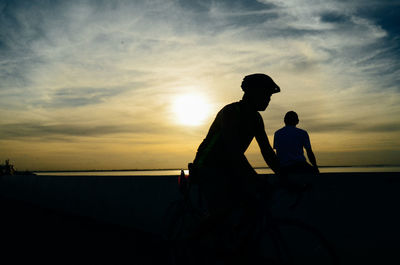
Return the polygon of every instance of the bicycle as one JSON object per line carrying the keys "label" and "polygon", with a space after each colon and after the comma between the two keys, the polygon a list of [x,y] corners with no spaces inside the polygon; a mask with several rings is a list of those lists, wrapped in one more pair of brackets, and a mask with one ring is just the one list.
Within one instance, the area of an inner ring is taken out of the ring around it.
{"label": "bicycle", "polygon": [[[338,265],[339,261],[333,247],[318,229],[299,220],[292,218],[281,218],[272,216],[269,203],[271,193],[283,188],[298,192],[293,201],[288,207],[294,209],[300,202],[303,193],[307,191],[306,186],[291,185],[269,184],[270,192],[264,192],[260,201],[257,218],[249,225],[240,231],[235,233],[235,225],[230,226],[225,233],[225,243],[235,237],[247,236],[248,249],[252,249],[247,254],[252,257],[254,264],[259,263],[283,265],[283,264],[294,265],[301,264]],[[166,238],[169,243],[171,264],[210,264],[217,259],[216,255],[208,257],[201,252],[202,248],[191,240],[191,235],[202,220],[208,220],[207,211],[198,185],[191,180],[191,176],[186,176],[182,170],[178,183],[182,198],[171,203],[167,210],[166,219],[167,229]],[[231,212],[230,221],[240,215],[240,209]],[[232,243],[228,252],[230,256],[237,245]],[[202,237],[206,238],[210,236],[206,233]],[[198,192],[193,192],[196,188]]]}

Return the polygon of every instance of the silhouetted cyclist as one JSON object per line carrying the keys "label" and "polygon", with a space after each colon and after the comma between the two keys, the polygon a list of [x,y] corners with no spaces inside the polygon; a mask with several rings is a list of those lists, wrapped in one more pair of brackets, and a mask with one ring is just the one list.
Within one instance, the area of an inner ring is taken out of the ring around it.
{"label": "silhouetted cyclist", "polygon": [[241,85],[244,94],[241,101],[229,104],[220,110],[211,126],[207,135],[199,147],[193,163],[192,170],[200,186],[206,200],[211,219],[215,220],[225,216],[235,207],[239,205],[247,205],[248,215],[254,214],[251,207],[257,200],[255,199],[260,179],[246,158],[244,153],[255,136],[264,159],[268,165],[276,174],[279,170],[279,163],[277,157],[270,144],[264,128],[263,119],[258,111],[264,111],[269,104],[272,94],[280,92],[280,87],[267,75],[258,73],[245,76]]}
{"label": "silhouetted cyclist", "polygon": [[[273,145],[276,150],[282,171],[286,173],[317,173],[319,172],[315,156],[312,150],[308,132],[296,127],[299,122],[297,113],[293,111],[288,111],[284,118],[285,126],[274,133],[274,143]],[[303,147],[306,150],[308,158],[312,166],[308,164],[304,155]]]}

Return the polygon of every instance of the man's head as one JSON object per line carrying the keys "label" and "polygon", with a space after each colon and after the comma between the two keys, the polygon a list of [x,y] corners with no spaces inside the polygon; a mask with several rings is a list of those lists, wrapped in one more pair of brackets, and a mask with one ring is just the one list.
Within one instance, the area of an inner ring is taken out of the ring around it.
{"label": "man's head", "polygon": [[290,112],[287,112],[284,118],[285,125],[290,126],[296,126],[299,122],[298,116],[296,112],[292,111],[288,111]]}
{"label": "man's head", "polygon": [[255,73],[257,74],[253,74],[245,76],[243,80],[241,86],[245,94],[243,98],[249,101],[254,105],[257,110],[262,111],[266,109],[269,103],[272,94],[280,92],[279,86],[267,75],[259,73]]}

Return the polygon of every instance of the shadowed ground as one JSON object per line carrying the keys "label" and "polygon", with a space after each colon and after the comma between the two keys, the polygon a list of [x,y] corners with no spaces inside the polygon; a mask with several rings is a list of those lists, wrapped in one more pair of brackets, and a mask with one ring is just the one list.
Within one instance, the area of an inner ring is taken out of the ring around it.
{"label": "shadowed ground", "polygon": [[[59,264],[168,264],[166,245],[160,238],[163,230],[163,216],[170,203],[180,197],[176,182],[177,176],[161,177],[124,177],[108,176],[104,177],[86,176],[71,177],[35,176],[1,176],[0,181],[0,237],[3,245],[0,249],[0,263],[5,264],[25,264],[29,262]],[[398,210],[400,202],[400,173],[326,173],[310,180],[314,188],[305,195],[299,207],[294,211],[285,211],[285,196],[277,196],[273,216],[287,216],[302,220],[320,230],[335,247],[343,264],[400,264],[400,214]],[[15,262],[2,262],[6,258]]]}
{"label": "shadowed ground", "polygon": [[42,208],[26,203],[1,197],[0,201],[1,221],[1,239],[3,243],[1,260],[7,262],[1,264],[24,264],[29,263],[44,264],[167,264],[165,245],[161,238],[148,233],[116,225],[100,223],[90,218],[67,215],[61,212]]}

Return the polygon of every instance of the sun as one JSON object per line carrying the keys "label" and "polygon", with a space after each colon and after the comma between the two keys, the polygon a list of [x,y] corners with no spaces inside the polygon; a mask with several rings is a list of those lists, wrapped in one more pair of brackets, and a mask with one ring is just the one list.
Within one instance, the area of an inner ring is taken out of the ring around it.
{"label": "sun", "polygon": [[187,94],[178,96],[174,99],[173,106],[173,111],[175,115],[177,122],[184,125],[193,126],[197,126],[203,124],[209,114],[210,110],[210,106],[206,99],[203,95],[197,94]]}

